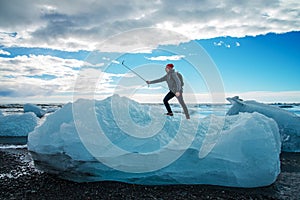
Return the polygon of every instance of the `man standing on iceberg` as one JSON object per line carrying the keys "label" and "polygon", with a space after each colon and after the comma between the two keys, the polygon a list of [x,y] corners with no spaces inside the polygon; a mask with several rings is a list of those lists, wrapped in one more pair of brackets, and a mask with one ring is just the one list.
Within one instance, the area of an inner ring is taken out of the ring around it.
{"label": "man standing on iceberg", "polygon": [[171,116],[173,116],[173,113],[170,106],[168,102],[169,100],[176,96],[180,104],[184,111],[186,118],[186,119],[190,119],[189,113],[186,105],[183,99],[183,95],[182,97],[183,91],[182,84],[179,78],[178,77],[177,72],[175,72],[173,64],[167,64],[165,68],[165,70],[167,74],[164,76],[158,79],[150,81],[146,81],[147,84],[152,84],[161,82],[166,81],[168,85],[169,90],[170,90],[163,100],[165,106],[168,112],[167,111],[166,115]]}

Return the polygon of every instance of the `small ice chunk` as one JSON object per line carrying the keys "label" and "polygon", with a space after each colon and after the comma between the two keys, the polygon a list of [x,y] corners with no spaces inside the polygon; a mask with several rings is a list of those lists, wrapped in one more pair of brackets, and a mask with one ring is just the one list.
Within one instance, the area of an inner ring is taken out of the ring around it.
{"label": "small ice chunk", "polygon": [[47,112],[43,110],[39,107],[35,105],[28,103],[26,104],[24,104],[24,113],[29,112],[33,112],[36,116],[40,118],[44,116],[46,113]]}

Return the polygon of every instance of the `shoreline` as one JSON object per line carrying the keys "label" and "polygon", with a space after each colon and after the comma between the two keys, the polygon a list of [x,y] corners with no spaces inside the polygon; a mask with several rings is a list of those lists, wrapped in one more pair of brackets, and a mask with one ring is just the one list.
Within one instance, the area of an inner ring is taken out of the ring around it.
{"label": "shoreline", "polygon": [[26,148],[12,149],[0,149],[0,182],[0,199],[296,199],[300,199],[300,153],[281,153],[281,173],[273,184],[269,186],[257,188],[237,188],[208,185],[176,185],[154,186],[137,185],[110,181],[83,183],[78,183],[60,179],[52,175],[39,171],[35,169],[31,157]]}

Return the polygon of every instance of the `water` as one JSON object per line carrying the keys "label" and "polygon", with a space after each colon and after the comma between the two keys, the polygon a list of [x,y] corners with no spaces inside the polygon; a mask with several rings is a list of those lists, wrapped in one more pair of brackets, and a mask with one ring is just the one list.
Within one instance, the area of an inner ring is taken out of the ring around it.
{"label": "water", "polygon": [[0,146],[1,148],[1,144],[10,145],[12,144],[17,145],[22,145],[27,144],[27,137],[1,137],[0,135]]}

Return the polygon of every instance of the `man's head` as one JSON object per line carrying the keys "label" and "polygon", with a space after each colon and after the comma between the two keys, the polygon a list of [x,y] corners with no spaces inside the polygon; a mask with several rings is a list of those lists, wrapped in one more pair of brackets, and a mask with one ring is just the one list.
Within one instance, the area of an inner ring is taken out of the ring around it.
{"label": "man's head", "polygon": [[166,71],[167,72],[168,72],[175,67],[174,66],[174,65],[170,63],[171,64],[167,64],[165,69]]}

